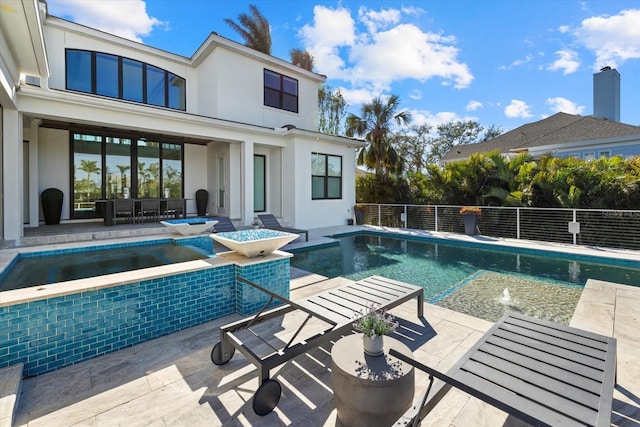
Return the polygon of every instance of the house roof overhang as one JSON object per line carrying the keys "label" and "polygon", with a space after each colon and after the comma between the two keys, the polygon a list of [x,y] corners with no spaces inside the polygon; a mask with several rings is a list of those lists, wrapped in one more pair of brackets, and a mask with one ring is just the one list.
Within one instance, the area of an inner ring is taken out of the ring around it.
{"label": "house roof overhang", "polygon": [[6,107],[17,105],[17,92],[23,75],[30,75],[38,77],[48,77],[49,71],[37,0],[14,1],[0,0],[0,104]]}
{"label": "house roof overhang", "polygon": [[0,27],[6,45],[11,53],[19,73],[42,77],[49,77],[49,70],[45,45],[38,0],[11,1],[0,0]]}

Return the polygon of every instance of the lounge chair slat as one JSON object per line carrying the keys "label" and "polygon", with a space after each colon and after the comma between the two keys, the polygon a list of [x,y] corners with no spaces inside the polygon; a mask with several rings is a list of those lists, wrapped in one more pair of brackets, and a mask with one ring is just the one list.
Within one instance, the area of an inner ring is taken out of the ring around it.
{"label": "lounge chair slat", "polygon": [[509,361],[547,375],[569,384],[573,384],[577,387],[595,394],[600,393],[601,384],[595,380],[569,371],[538,360],[529,354],[522,355],[488,343],[482,346],[481,349],[474,358],[488,364],[483,355],[489,355],[501,361]]}
{"label": "lounge chair slat", "polygon": [[516,319],[504,324],[500,329],[511,331],[515,333],[524,333],[533,338],[562,347],[568,348],[572,350],[578,350],[580,346],[585,347],[586,351],[591,353],[594,350],[600,351],[604,355],[607,347],[606,342],[601,340],[596,340],[578,335],[579,334],[572,333],[533,324],[529,322],[523,322]]}
{"label": "lounge chair slat", "polygon": [[511,313],[510,317],[505,321],[505,325],[514,324],[526,325],[524,324],[534,325],[552,331],[557,331],[557,336],[563,336],[560,334],[564,332],[576,337],[589,338],[589,339],[602,344],[601,349],[606,351],[610,338],[590,331],[581,330],[568,326],[554,323],[517,313]]}
{"label": "lounge chair slat", "polygon": [[509,341],[521,344],[534,349],[538,349],[550,354],[566,359],[597,370],[602,370],[604,361],[599,357],[602,357],[601,352],[591,357],[585,353],[585,348],[581,347],[575,351],[565,348],[559,347],[549,343],[543,342],[535,338],[531,338],[520,334],[516,334],[506,330],[501,329],[495,332],[495,336],[503,338]]}
{"label": "lounge chair slat", "polygon": [[[562,408],[562,413],[568,416],[588,425],[595,422],[596,413],[593,409],[577,403],[558,394],[549,392],[540,388],[536,385],[523,381],[522,378],[518,378],[513,375],[509,375],[485,365],[470,360],[459,375],[453,377],[457,379],[465,378],[465,383],[479,389],[484,389],[493,395],[493,391],[484,387],[497,387],[502,391],[506,391],[518,396],[517,398],[506,398],[505,402],[516,407],[523,404],[523,398],[529,402],[552,408]],[[551,419],[547,420],[535,412],[534,416],[551,425],[564,425],[564,422],[560,424],[554,424]]]}
{"label": "lounge chair slat", "polygon": [[[333,300],[341,304],[348,304],[348,307],[356,312],[359,312],[366,308],[373,302],[371,298],[368,298],[357,295],[347,291],[338,290],[334,293],[325,294],[321,297],[329,300]],[[381,299],[375,298],[375,302],[388,302]]]}
{"label": "lounge chair slat", "polygon": [[[521,396],[516,396],[510,391],[467,372],[461,372],[454,378],[476,390],[482,390],[483,393],[492,397],[506,406],[511,406],[527,414],[531,417],[529,421],[524,420],[532,424],[538,425],[559,426],[580,426],[584,427],[585,422],[577,421],[572,419],[561,413],[540,404],[531,399],[526,396],[522,400]],[[509,413],[506,407],[496,406],[500,409]],[[551,405],[552,408],[557,405]]]}
{"label": "lounge chair slat", "polygon": [[[521,357],[514,357],[514,361],[507,359],[502,359],[479,351],[468,364],[465,365],[465,370],[472,371],[474,366],[485,366],[491,371],[507,371],[515,382],[516,387],[520,384],[519,380],[531,384],[535,387],[543,390],[557,395],[559,399],[567,399],[576,402],[589,408],[597,408],[598,400],[597,394],[599,390],[595,394],[588,391],[576,384],[565,382],[548,372],[535,370],[528,359]],[[514,362],[524,363],[524,366]],[[545,380],[541,381],[541,376]]]}
{"label": "lounge chair slat", "polygon": [[575,361],[543,351],[542,349],[534,348],[504,339],[498,336],[493,336],[486,340],[490,344],[501,347],[508,348],[512,351],[522,354],[526,354],[530,357],[552,366],[578,374],[597,381],[601,378],[603,370],[576,363]]}
{"label": "lounge chair slat", "polygon": [[332,312],[339,316],[343,319],[341,323],[345,321],[348,321],[353,318],[355,312],[357,312],[355,305],[348,302],[343,302],[324,297],[317,297],[303,302],[302,305],[312,310],[315,307]]}

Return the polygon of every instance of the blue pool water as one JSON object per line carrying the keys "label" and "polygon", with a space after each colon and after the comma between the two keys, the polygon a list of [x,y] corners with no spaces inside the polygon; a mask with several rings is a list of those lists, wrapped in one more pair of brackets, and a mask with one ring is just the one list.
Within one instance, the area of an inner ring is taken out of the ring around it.
{"label": "blue pool water", "polygon": [[[179,244],[170,239],[165,242],[99,246],[61,251],[46,251],[19,255],[11,267],[0,276],[0,291],[4,291],[91,277],[188,261],[208,258],[212,252],[201,247]],[[203,241],[211,246],[211,238],[191,238],[192,245],[202,246],[197,241]]]}
{"label": "blue pool water", "polygon": [[[617,262],[596,258],[576,257],[572,258],[551,254],[545,256],[528,251],[520,254],[514,250],[491,250],[463,244],[452,244],[431,240],[404,239],[372,234],[360,234],[339,237],[340,245],[316,249],[296,251],[291,261],[291,266],[332,278],[341,276],[356,280],[375,274],[423,286],[426,301],[436,301],[474,279],[479,273],[492,272],[511,277],[567,287],[583,287],[588,279],[596,279],[636,286],[640,286],[640,262]],[[500,286],[500,292],[507,287],[507,283]]]}

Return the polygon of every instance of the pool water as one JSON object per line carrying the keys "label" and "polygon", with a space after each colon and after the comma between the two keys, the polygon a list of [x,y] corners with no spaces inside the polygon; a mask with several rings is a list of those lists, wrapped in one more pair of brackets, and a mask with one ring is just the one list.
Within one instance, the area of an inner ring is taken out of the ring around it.
{"label": "pool water", "polygon": [[468,245],[440,243],[433,240],[404,239],[370,234],[360,234],[339,237],[340,245],[308,250],[296,251],[291,261],[291,266],[332,278],[341,276],[354,280],[358,280],[374,274],[422,286],[425,290],[425,297],[427,301],[489,320],[495,321],[508,309],[522,312],[551,320],[567,323],[575,308],[582,289],[589,278],[636,286],[640,285],[640,263],[618,265],[604,260],[601,264],[596,258],[576,259],[516,252],[491,250]]}
{"label": "pool water", "polygon": [[20,256],[15,264],[4,274],[0,283],[0,291],[4,291],[91,277],[176,263],[208,258],[204,251],[198,248],[180,245],[173,243],[157,243],[130,246],[116,247],[106,249],[90,250],[40,256]]}

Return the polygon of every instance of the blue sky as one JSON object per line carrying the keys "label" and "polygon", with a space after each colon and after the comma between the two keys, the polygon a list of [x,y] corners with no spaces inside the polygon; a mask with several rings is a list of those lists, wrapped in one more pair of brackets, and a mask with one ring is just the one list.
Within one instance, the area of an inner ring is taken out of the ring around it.
{"label": "blue sky", "polygon": [[225,17],[235,20],[240,13],[248,13],[248,5],[254,3],[271,24],[272,55],[288,61],[290,48],[302,48],[311,52],[315,60],[315,71],[327,76],[329,86],[342,88],[351,112],[359,113],[360,104],[380,95],[398,94],[402,108],[411,111],[415,123],[435,125],[452,120],[473,119],[485,126],[497,125],[506,130],[547,117],[559,111],[584,115],[592,115],[592,74],[607,64],[621,73],[621,122],[640,125],[640,1],[607,0],[595,1],[555,0],[485,1],[481,0],[359,1],[256,0],[251,2],[212,0],[48,0],[49,12],[54,15],[175,53],[190,57],[211,31],[243,44],[241,39],[224,21]]}

